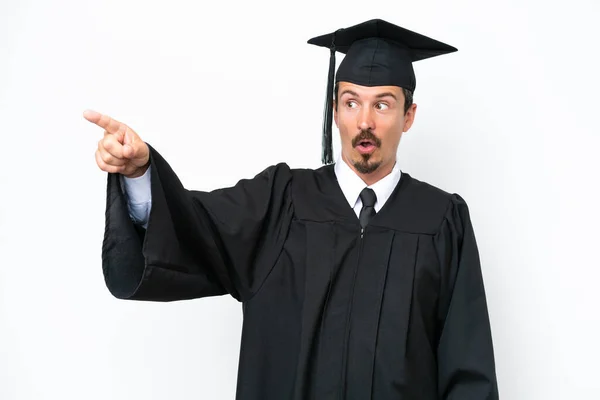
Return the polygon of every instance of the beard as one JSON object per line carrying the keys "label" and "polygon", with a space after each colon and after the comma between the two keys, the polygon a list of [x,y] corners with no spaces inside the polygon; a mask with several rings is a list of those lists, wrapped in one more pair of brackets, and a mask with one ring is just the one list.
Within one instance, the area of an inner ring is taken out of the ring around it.
{"label": "beard", "polygon": [[370,155],[362,155],[362,160],[353,161],[353,165],[358,172],[362,174],[369,174],[374,172],[381,166],[381,161],[369,162]]}
{"label": "beard", "polygon": [[[364,174],[369,174],[377,170],[381,166],[382,161],[370,161],[371,154],[360,154],[360,160],[353,160],[353,166],[359,173]],[[352,145],[354,149],[360,142],[364,140],[368,140],[372,141],[376,148],[381,148],[381,140],[374,135],[370,130],[362,130],[359,134],[352,139]]]}

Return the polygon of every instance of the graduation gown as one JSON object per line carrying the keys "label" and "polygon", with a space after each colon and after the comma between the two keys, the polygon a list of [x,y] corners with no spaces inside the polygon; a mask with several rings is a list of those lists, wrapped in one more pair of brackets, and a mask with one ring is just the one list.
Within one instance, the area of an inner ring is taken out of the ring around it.
{"label": "graduation gown", "polygon": [[244,315],[236,400],[319,400],[498,399],[491,332],[477,246],[467,204],[458,194],[450,194],[404,173],[391,196],[362,233],[358,218],[338,186],[332,164],[315,170],[293,169],[283,163],[268,167],[253,178],[240,180],[235,186],[207,192],[186,189],[164,158],[150,145],[152,206],[146,231],[132,223],[116,173],[108,175],[106,222],[102,253],[103,271],[108,290],[119,299],[171,301],[229,294],[243,304]]}

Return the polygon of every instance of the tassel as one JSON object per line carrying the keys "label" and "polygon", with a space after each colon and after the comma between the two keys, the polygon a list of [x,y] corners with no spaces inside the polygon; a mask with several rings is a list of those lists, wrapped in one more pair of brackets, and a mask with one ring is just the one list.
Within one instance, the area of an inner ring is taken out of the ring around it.
{"label": "tassel", "polygon": [[324,165],[333,163],[332,134],[333,112],[333,98],[334,78],[336,62],[335,53],[336,52],[335,45],[335,38],[337,31],[333,35],[330,51],[330,57],[326,96],[323,123],[322,154],[322,162]]}

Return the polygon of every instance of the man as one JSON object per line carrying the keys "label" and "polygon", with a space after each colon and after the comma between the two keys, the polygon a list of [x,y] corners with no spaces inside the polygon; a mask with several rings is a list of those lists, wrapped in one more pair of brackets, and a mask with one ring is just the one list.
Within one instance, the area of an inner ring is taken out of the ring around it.
{"label": "man", "polygon": [[[105,239],[103,245],[103,270],[108,288],[117,298],[159,301],[169,301],[229,294],[244,304],[244,317],[238,379],[237,398],[246,400],[363,399],[498,399],[492,340],[478,252],[466,202],[457,194],[450,194],[400,171],[395,157],[402,134],[410,129],[417,110],[411,99],[416,84],[411,62],[457,50],[452,47],[378,19],[373,20],[308,41],[331,50],[324,130],[324,166],[315,170],[289,168],[285,163],[269,167],[252,179],[243,179],[234,186],[209,192],[186,190],[161,155],[124,124],[94,112],[85,112],[85,117],[106,130],[95,156],[100,169],[109,173]],[[340,160],[331,166],[331,118],[340,130],[342,149]],[[335,51],[346,53],[334,81]]]}

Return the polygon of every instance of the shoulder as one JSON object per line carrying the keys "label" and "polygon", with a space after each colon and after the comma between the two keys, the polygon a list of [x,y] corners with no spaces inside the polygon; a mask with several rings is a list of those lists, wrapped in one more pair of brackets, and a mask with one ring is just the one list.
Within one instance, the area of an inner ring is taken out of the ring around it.
{"label": "shoulder", "polygon": [[446,209],[454,205],[466,205],[466,201],[459,193],[450,191],[420,179],[416,178],[408,173],[403,172],[402,179],[406,179],[408,182],[409,190],[418,202],[423,202],[431,207],[437,209]]}
{"label": "shoulder", "polygon": [[247,176],[239,180],[238,184],[251,183],[257,183],[261,182],[273,184],[283,184],[285,185],[292,181],[292,171],[289,165],[283,161],[275,164],[269,165],[261,170],[257,173],[255,172],[253,176]]}
{"label": "shoulder", "polygon": [[466,202],[460,194],[446,190],[429,182],[419,179],[406,172],[403,172],[400,183],[400,189],[397,195],[397,223],[404,230],[431,234],[435,234],[448,219],[452,219],[464,214],[464,210],[468,209]]}
{"label": "shoulder", "polygon": [[312,180],[318,179],[318,175],[323,175],[323,168],[316,169],[304,168],[294,168],[285,162],[279,162],[267,166],[252,175],[247,175],[239,180],[240,183],[267,181],[275,181],[281,183],[293,183],[296,185],[304,183],[305,184]]}

